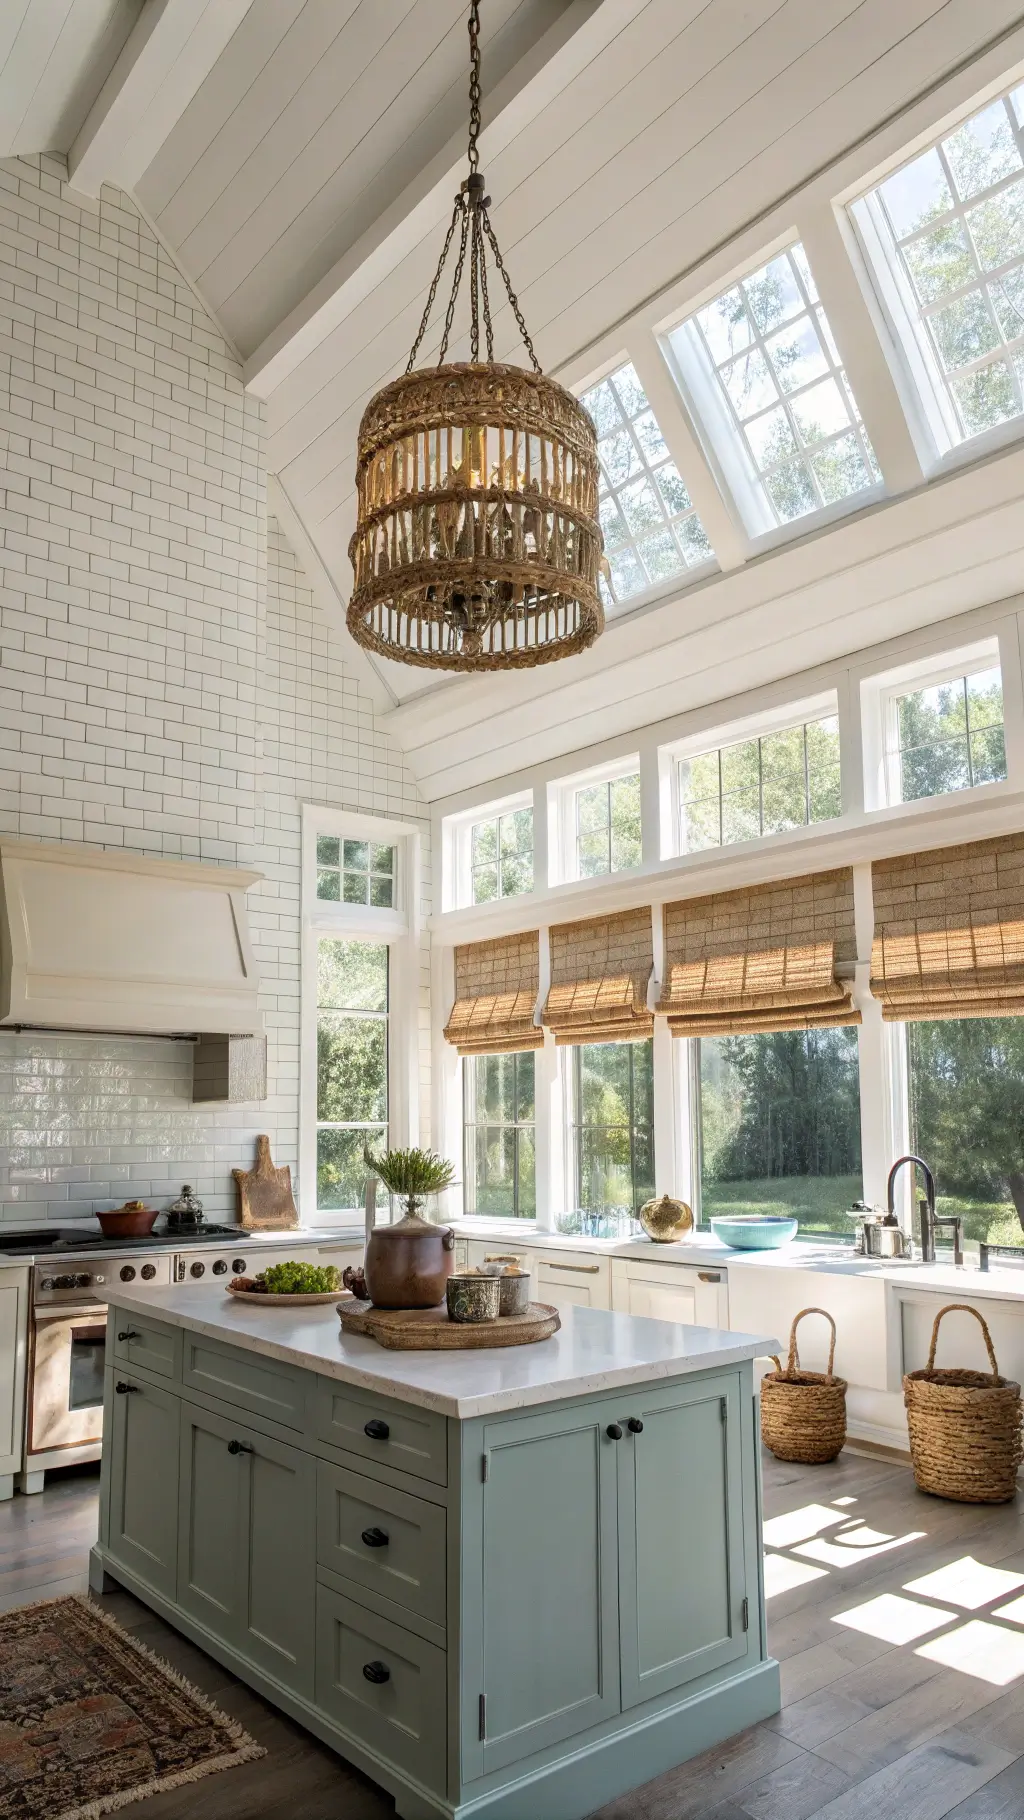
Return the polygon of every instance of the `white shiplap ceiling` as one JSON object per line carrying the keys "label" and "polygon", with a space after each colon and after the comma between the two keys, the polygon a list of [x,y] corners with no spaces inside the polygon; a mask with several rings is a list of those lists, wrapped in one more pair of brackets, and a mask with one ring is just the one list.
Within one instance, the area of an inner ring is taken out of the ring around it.
{"label": "white shiplap ceiling", "polygon": [[0,157],[45,151],[68,152],[140,13],[143,0],[2,0],[0,7]]}
{"label": "white shiplap ceiling", "polygon": [[[248,383],[268,401],[268,451],[276,504],[322,598],[338,617],[348,593],[356,428],[368,396],[405,364],[464,162],[467,0],[142,0],[58,0],[0,0],[0,149],[68,151],[72,181],[95,194],[102,176],[131,190],[245,361]],[[483,0],[485,128],[481,149],[499,238],[545,368],[576,381],[617,353],[615,326],[737,237],[756,255],[762,221],[785,233],[780,204],[935,88],[986,58],[984,82],[1024,57],[1024,11],[1019,0],[514,0]],[[487,721],[486,703],[505,692],[382,663],[369,676],[378,701],[402,702],[432,691],[425,723]],[[598,673],[621,669],[625,625],[593,652],[559,668],[558,700],[597,689]],[[675,626],[701,622],[710,609],[704,590],[674,604]],[[516,335],[507,306],[496,314],[497,356],[516,358]],[[417,746],[415,717],[399,707],[392,724],[411,755]],[[519,698],[549,699],[555,677],[518,680]]]}

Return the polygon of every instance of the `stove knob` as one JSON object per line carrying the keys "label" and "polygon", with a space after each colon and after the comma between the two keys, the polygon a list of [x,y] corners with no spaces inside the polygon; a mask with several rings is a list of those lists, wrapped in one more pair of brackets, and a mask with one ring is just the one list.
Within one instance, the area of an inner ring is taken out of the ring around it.
{"label": "stove knob", "polygon": [[93,1276],[93,1281],[94,1285],[102,1285],[105,1283],[106,1279],[104,1275],[98,1273]]}
{"label": "stove knob", "polygon": [[212,1268],[213,1274],[222,1275],[227,1273],[228,1267],[227,1261],[222,1259],[218,1259],[213,1262]]}
{"label": "stove knob", "polygon": [[54,1290],[56,1286],[55,1278],[49,1277],[41,1280],[39,1287],[41,1291],[50,1291]]}
{"label": "stove knob", "polygon": [[151,1281],[156,1275],[156,1268],[154,1264],[149,1263],[141,1266],[141,1275],[144,1280]]}
{"label": "stove knob", "polygon": [[122,1282],[130,1282],[135,1279],[136,1273],[135,1267],[129,1264],[121,1266],[120,1273],[120,1278]]}
{"label": "stove knob", "polygon": [[244,1274],[246,1270],[246,1261],[242,1258],[235,1258],[232,1262],[232,1271],[236,1274]]}
{"label": "stove knob", "polygon": [[78,1273],[74,1279],[74,1286],[77,1288],[88,1288],[92,1281],[91,1274],[87,1273]]}
{"label": "stove knob", "polygon": [[199,1278],[203,1276],[205,1272],[205,1266],[203,1262],[197,1260],[190,1265],[190,1274],[195,1278]]}
{"label": "stove knob", "polygon": [[63,1274],[58,1276],[54,1280],[54,1287],[58,1290],[62,1290],[73,1289],[76,1285],[76,1276],[68,1274]]}

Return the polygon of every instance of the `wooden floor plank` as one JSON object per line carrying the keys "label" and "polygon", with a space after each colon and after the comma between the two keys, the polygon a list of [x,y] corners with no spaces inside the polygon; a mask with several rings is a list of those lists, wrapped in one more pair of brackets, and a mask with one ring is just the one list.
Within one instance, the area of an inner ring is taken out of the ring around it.
{"label": "wooden floor plank", "polygon": [[[817,1753],[856,1780],[879,1770],[954,1725],[977,1737],[987,1736],[968,1723],[998,1699],[1001,1689],[973,1677],[946,1670],[929,1677],[923,1677],[917,1686],[892,1700],[866,1718],[816,1745]],[[987,1741],[1000,1745],[1003,1740],[992,1737]],[[1024,1749],[1024,1738],[1018,1748]]]}
{"label": "wooden floor plank", "polygon": [[1024,1757],[1018,1757],[1016,1761],[998,1775],[984,1784],[981,1789],[949,1811],[947,1820],[1020,1820],[1024,1812]]}
{"label": "wooden floor plank", "polygon": [[818,1809],[812,1820],[942,1820],[957,1806],[1012,1763],[1011,1753],[952,1728],[858,1783]]}

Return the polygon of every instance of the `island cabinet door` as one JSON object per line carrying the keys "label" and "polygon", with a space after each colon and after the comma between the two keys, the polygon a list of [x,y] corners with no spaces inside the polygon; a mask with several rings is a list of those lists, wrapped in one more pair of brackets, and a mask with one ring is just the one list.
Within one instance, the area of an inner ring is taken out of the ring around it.
{"label": "island cabinet door", "polygon": [[283,1684],[303,1694],[312,1695],[315,1586],[315,1460],[298,1449],[185,1403],[183,1409],[179,1602],[210,1629]]}
{"label": "island cabinet door", "polygon": [[473,1660],[479,1686],[466,1679],[468,1754],[483,1772],[498,1769],[588,1728],[619,1711],[618,1632],[615,1535],[615,1446],[605,1433],[602,1404],[485,1424],[483,1436],[487,1477],[479,1485],[481,1561],[467,1564],[466,1615],[479,1603],[479,1634]]}
{"label": "island cabinet door", "polygon": [[622,1700],[623,1710],[666,1693],[746,1655],[749,1644],[747,1590],[745,1583],[742,1416],[739,1375],[720,1374],[621,1397],[615,1418],[623,1436],[617,1444]]}
{"label": "island cabinet door", "polygon": [[114,1392],[111,1401],[109,1485],[110,1489],[108,1547],[111,1555],[155,1590],[175,1599],[177,1556],[177,1487],[180,1402],[177,1395],[153,1384],[141,1382],[119,1367],[113,1372]]}

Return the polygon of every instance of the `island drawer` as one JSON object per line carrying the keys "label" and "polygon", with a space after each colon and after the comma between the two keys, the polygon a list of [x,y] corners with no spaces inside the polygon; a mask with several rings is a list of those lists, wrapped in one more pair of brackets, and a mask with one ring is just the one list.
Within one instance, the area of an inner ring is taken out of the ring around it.
{"label": "island drawer", "polygon": [[181,1330],[156,1321],[145,1315],[127,1313],[114,1307],[110,1309],[108,1331],[113,1337],[113,1357],[117,1363],[149,1372],[155,1376],[176,1380],[180,1377],[183,1335]]}
{"label": "island drawer", "polygon": [[205,1394],[294,1430],[304,1430],[307,1393],[311,1374],[289,1364],[244,1350],[237,1345],[227,1346],[188,1331],[184,1335],[182,1381],[186,1388]]}
{"label": "island drawer", "polygon": [[347,1732],[400,1769],[407,1770],[425,1786],[443,1792],[446,1784],[446,1658],[444,1650],[318,1583],[317,1590],[315,1705]]}
{"label": "island drawer", "polygon": [[317,1518],[317,1563],[443,1627],[446,1613],[446,1509],[322,1460],[318,1465]]}
{"label": "island drawer", "polygon": [[368,1460],[441,1485],[447,1484],[447,1426],[445,1417],[409,1403],[399,1403],[321,1377],[317,1381],[315,1409],[315,1433],[320,1440]]}

